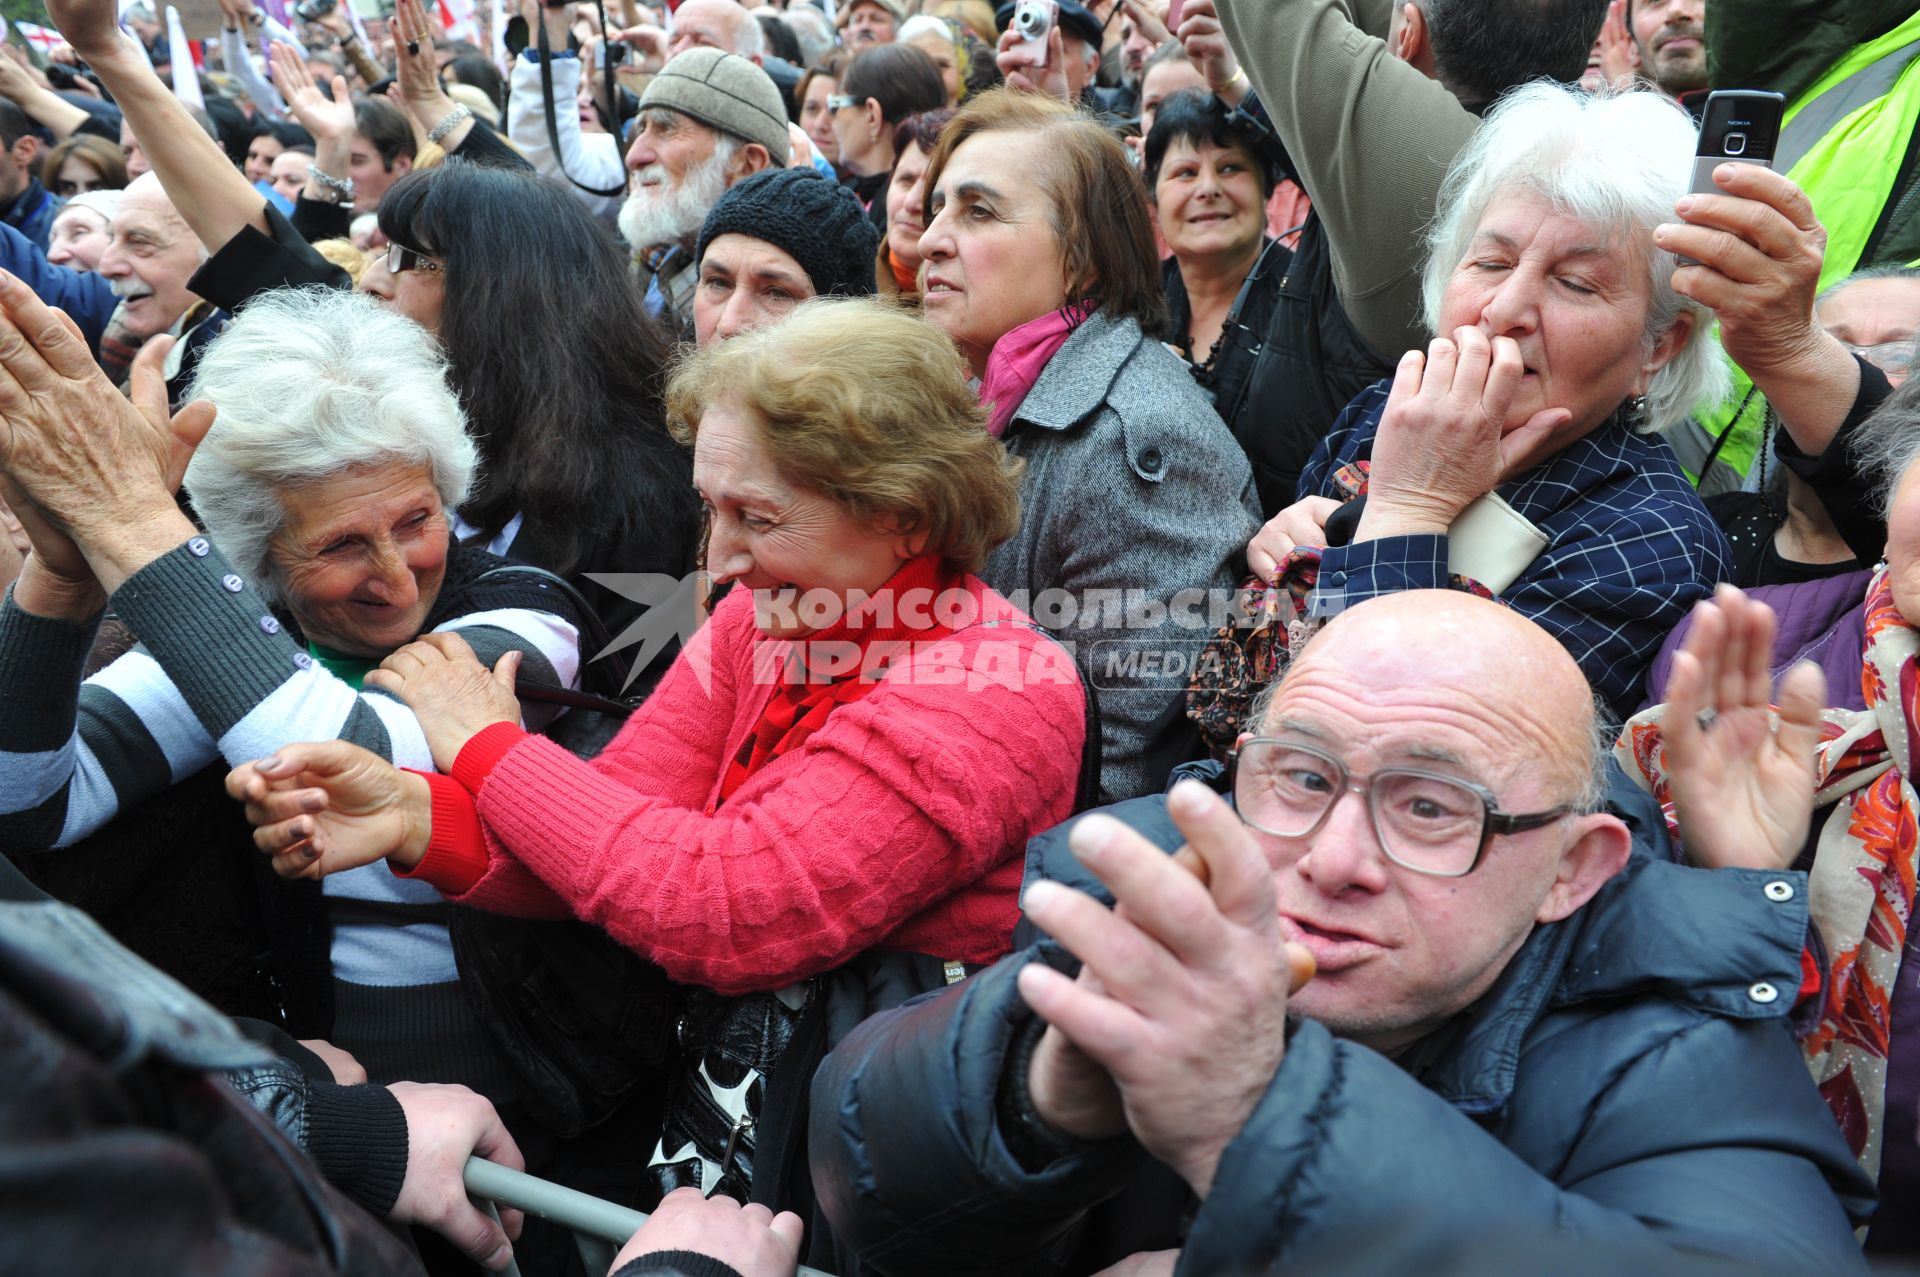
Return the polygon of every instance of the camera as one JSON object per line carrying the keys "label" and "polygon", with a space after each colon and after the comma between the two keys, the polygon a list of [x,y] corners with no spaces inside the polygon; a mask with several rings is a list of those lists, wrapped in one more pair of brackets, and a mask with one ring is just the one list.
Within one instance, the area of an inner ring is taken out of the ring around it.
{"label": "camera", "polygon": [[338,0],[299,0],[293,7],[294,12],[301,21],[316,22],[330,14],[337,8]]}
{"label": "camera", "polygon": [[1056,22],[1058,10],[1057,0],[1019,0],[1009,26],[1021,39],[1013,48],[1030,55],[1030,64],[1037,68],[1046,67],[1048,38]]}

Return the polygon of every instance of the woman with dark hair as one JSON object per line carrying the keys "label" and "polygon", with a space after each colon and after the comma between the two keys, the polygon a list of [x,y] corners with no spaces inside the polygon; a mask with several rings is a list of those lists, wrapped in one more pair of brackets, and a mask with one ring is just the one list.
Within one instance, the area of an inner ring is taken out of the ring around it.
{"label": "woman with dark hair", "polygon": [[477,88],[504,114],[507,100],[507,82],[500,72],[486,57],[475,54],[463,54],[453,58],[442,73],[443,81]]}
{"label": "woman with dark hair", "polygon": [[379,208],[379,227],[393,248],[362,277],[361,288],[390,302],[438,335],[481,453],[481,476],[454,521],[461,538],[477,537],[495,552],[573,577],[611,629],[637,617],[637,605],[587,578],[589,573],[661,573],[678,578],[691,568],[698,523],[687,457],[665,431],[660,397],[668,347],[656,324],[646,316],[621,249],[601,225],[560,186],[523,172],[452,162],[410,175],[395,185]]}
{"label": "woman with dark hair", "polygon": [[818,64],[804,73],[795,90],[799,126],[819,153],[835,166],[836,173],[840,172],[838,142],[832,124],[834,113],[828,103],[839,92],[838,80],[843,75],[849,58],[845,51],[836,49],[826,55]]}
{"label": "woman with dark hair", "polygon": [[91,134],[76,133],[56,146],[49,152],[42,169],[45,186],[58,197],[64,199],[94,191],[124,189],[128,180],[125,160],[113,142]]}
{"label": "woman with dark hair", "polygon": [[1243,444],[1259,426],[1259,411],[1248,396],[1251,369],[1266,339],[1292,253],[1265,234],[1265,207],[1277,181],[1273,158],[1260,132],[1206,90],[1192,89],[1174,93],[1161,103],[1143,148],[1143,169],[1161,234],[1172,254],[1162,267],[1169,319],[1165,335],[1171,348],[1181,355],[1229,429]]}
{"label": "woman with dark hair", "polygon": [[921,264],[919,241],[925,229],[925,174],[942,129],[955,115],[950,108],[912,114],[900,123],[893,134],[896,159],[886,195],[886,222],[876,261],[876,291],[914,305],[919,302],[918,272]]}
{"label": "woman with dark hair", "polygon": [[886,232],[887,211],[884,196],[896,158],[894,134],[900,123],[912,114],[940,109],[947,105],[947,92],[937,67],[925,51],[895,42],[871,48],[853,57],[840,81],[840,90],[828,100],[843,179],[867,207],[877,229]]}
{"label": "woman with dark hair", "polygon": [[[1088,115],[1036,94],[996,90],[969,101],[941,133],[925,176],[928,223],[919,245],[925,318],[955,341],[990,407],[989,429],[1024,461],[1021,528],[989,558],[983,578],[1009,596],[1060,601],[1034,610],[1048,624],[1073,626],[1077,651],[1099,700],[1104,757],[1100,787],[1106,802],[1162,790],[1171,767],[1194,755],[1198,744],[1183,716],[1180,674],[1203,645],[1205,628],[1179,609],[1175,595],[1232,590],[1238,538],[1256,526],[1254,490],[1248,462],[1182,364],[1157,339],[1167,316],[1144,191],[1122,143]],[[1152,661],[1121,664],[1127,651]]]}

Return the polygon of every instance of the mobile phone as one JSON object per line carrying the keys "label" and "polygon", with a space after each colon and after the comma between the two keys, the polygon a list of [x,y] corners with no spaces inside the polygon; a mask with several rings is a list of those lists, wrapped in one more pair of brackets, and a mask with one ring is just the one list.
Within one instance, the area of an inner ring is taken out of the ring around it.
{"label": "mobile phone", "polygon": [[1752,163],[1771,169],[1779,139],[1785,98],[1777,92],[1753,90],[1721,90],[1710,93],[1702,117],[1690,189],[1695,194],[1719,193],[1711,175],[1718,166],[1727,162]]}
{"label": "mobile phone", "polygon": [[1048,38],[1057,20],[1058,10],[1057,0],[1019,0],[1009,26],[1021,39],[1010,48],[1030,55],[1032,67],[1037,69],[1046,67]]}

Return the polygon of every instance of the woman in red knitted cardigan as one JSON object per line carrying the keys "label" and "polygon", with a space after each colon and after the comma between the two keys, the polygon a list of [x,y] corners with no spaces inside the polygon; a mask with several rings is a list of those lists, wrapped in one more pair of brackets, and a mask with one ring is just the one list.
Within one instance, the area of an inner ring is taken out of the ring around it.
{"label": "woman in red knitted cardigan", "polygon": [[[669,389],[669,413],[694,450],[694,480],[710,516],[709,571],[736,585],[603,755],[587,763],[520,727],[510,658],[490,672],[449,635],[409,645],[366,680],[405,699],[425,726],[439,775],[410,774],[344,742],[291,746],[229,778],[283,875],[320,877],[386,856],[397,872],[424,878],[459,903],[527,916],[580,916],[689,985],[693,1086],[726,1113],[670,1120],[656,1160],[661,1189],[688,1182],[744,1193],[760,1086],[820,991],[820,976],[876,951],[934,958],[950,979],[1009,951],[1026,839],[1071,815],[1085,729],[1084,697],[1071,656],[971,573],[1018,525],[1018,467],[989,435],[954,349],[942,334],[875,302],[822,301],[799,308],[785,323],[704,350],[677,373]],[[762,1042],[757,1054],[714,1043]]]}

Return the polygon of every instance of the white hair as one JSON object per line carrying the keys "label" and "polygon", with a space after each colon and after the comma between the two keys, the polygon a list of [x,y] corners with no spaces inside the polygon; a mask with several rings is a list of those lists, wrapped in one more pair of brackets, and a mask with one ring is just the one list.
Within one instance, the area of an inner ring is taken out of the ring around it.
{"label": "white hair", "polygon": [[269,291],[255,298],[204,351],[187,397],[208,400],[217,408],[216,421],[188,467],[184,484],[214,543],[247,579],[271,598],[281,597],[270,564],[270,542],[285,524],[286,504],[304,484],[362,467],[397,461],[428,466],[442,503],[450,511],[466,498],[477,466],[477,449],[467,434],[465,414],[447,380],[447,362],[431,333],[365,294],[320,287]]}
{"label": "white hair", "polygon": [[814,68],[835,46],[834,32],[824,13],[810,5],[802,4],[780,13],[780,19],[793,30],[801,50],[803,65],[809,69]]}
{"label": "white hair", "polygon": [[758,20],[750,11],[740,8],[740,20],[736,23],[732,52],[750,61],[761,59],[767,53],[764,33]]}
{"label": "white hair", "polygon": [[952,29],[943,19],[926,14],[917,14],[906,21],[897,32],[896,41],[904,45],[926,35],[934,36],[953,46],[955,37]]}
{"label": "white hair", "polygon": [[1684,110],[1665,96],[1651,91],[1587,92],[1537,80],[1510,92],[1494,107],[1445,175],[1430,233],[1422,288],[1428,329],[1438,330],[1444,292],[1490,205],[1503,194],[1524,190],[1549,201],[1555,210],[1597,229],[1609,230],[1645,259],[1652,294],[1644,340],[1648,352],[1686,310],[1694,314],[1693,328],[1678,353],[1653,376],[1646,395],[1645,428],[1656,432],[1685,420],[1697,406],[1720,403],[1729,393],[1730,380],[1723,354],[1710,332],[1712,313],[1681,296],[1671,287],[1676,256],[1653,245],[1652,229],[1676,218],[1674,207],[1689,183],[1697,131]]}

